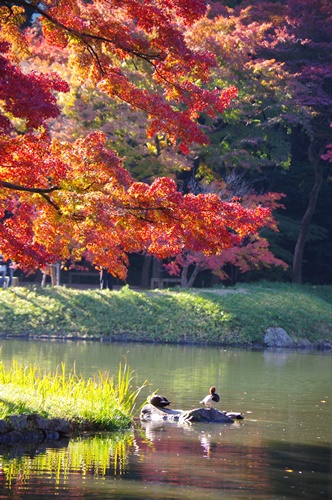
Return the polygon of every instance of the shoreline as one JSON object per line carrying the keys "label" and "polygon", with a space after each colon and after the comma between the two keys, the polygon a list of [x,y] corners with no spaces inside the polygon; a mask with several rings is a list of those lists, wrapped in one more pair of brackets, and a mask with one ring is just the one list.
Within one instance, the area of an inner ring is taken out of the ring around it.
{"label": "shoreline", "polygon": [[332,352],[332,344],[324,339],[320,339],[315,343],[308,344],[308,342],[296,344],[292,346],[279,345],[273,346],[257,342],[249,343],[202,342],[185,340],[173,341],[162,341],[147,339],[138,339],[131,335],[118,337],[117,336],[111,337],[77,336],[73,335],[63,336],[51,335],[21,334],[2,334],[0,336],[0,340],[19,340],[31,342],[60,342],[64,343],[69,342],[89,342],[93,343],[98,342],[107,344],[116,343],[132,343],[136,344],[185,346],[200,347],[217,347],[252,350],[258,351],[263,350],[278,350],[306,352],[311,351]]}

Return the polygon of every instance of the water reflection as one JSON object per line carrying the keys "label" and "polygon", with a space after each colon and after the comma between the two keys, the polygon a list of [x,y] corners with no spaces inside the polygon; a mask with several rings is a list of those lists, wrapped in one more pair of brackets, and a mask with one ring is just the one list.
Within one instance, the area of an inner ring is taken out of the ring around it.
{"label": "water reflection", "polygon": [[84,436],[74,439],[45,444],[31,445],[23,445],[0,448],[1,460],[1,468],[0,481],[3,488],[15,491],[39,479],[44,483],[45,477],[50,485],[64,487],[70,483],[73,476],[83,481],[90,476],[103,478],[108,475],[120,476],[126,472],[127,464],[128,450],[135,451],[136,446],[134,432],[131,430],[124,433],[117,433],[92,436]]}
{"label": "water reflection", "polygon": [[[262,495],[268,493],[269,487],[268,482],[257,472],[266,469],[268,455],[267,450],[260,446],[258,441],[252,446],[233,438],[236,433],[240,433],[245,424],[239,422],[235,424],[220,425],[212,424],[196,424],[184,427],[178,425],[165,423],[159,424],[144,424],[146,434],[154,443],[153,455],[146,456],[144,461],[145,467],[144,475],[158,482],[164,485],[174,482],[190,487],[195,498],[210,498],[223,492],[228,494],[227,498],[239,498],[238,494],[248,497],[248,492],[254,486],[256,499]],[[154,461],[157,455],[158,461]]]}
{"label": "water reflection", "polygon": [[[212,496],[227,492],[226,498],[319,498],[332,498],[332,454],[331,447],[327,445],[319,446],[301,445],[294,443],[291,447],[286,442],[265,440],[260,436],[249,443],[239,437],[244,437],[243,430],[247,424],[242,421],[229,425],[217,425],[195,424],[189,427],[166,423],[149,423],[143,425],[147,438],[153,442],[153,451],[154,459],[146,456],[144,462],[145,466],[144,473],[145,477],[163,484],[175,481],[182,485],[190,483],[195,493],[203,498],[207,495]],[[210,461],[207,465],[204,460]],[[158,457],[157,463],[154,456]]]}
{"label": "water reflection", "polygon": [[233,438],[245,428],[246,424],[242,421],[229,425],[196,424],[189,426],[181,426],[176,423],[145,423],[141,428],[125,433],[107,435],[85,436],[73,440],[60,442],[48,448],[44,445],[15,447],[10,449],[1,449],[1,463],[0,482],[1,498],[35,498],[46,499],[55,494],[59,499],[90,498],[153,498],[157,499],[176,498],[218,498],[223,493],[229,498],[331,498],[332,455],[329,446],[303,446],[294,444],[292,448],[280,441],[257,441],[251,444]]}

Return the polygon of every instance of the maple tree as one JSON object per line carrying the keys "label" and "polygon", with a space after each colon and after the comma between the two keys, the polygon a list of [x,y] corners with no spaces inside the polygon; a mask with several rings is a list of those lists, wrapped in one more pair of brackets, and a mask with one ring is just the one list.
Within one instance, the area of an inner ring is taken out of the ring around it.
{"label": "maple tree", "polygon": [[[326,151],[321,157],[322,159],[327,161],[332,162],[332,144],[328,144],[326,147]],[[332,127],[332,122],[330,125],[331,129]]]}
{"label": "maple tree", "polygon": [[[54,58],[53,50],[37,32],[34,28],[30,33],[31,39],[28,47],[33,53],[33,59],[29,58],[29,68],[44,68],[48,71],[54,69],[64,78],[70,82],[70,97],[64,96],[63,100],[61,121],[54,120],[50,127],[52,132],[52,136],[63,140],[79,134],[84,135],[90,129],[95,128],[105,132],[107,139],[118,152],[124,153],[126,157],[124,165],[132,171],[136,178],[140,176],[152,182],[156,176],[156,172],[164,172],[169,177],[176,179],[177,184],[182,187],[179,177],[186,177],[191,175],[193,162],[191,157],[182,155],[160,134],[155,134],[155,138],[147,139],[145,134],[146,120],[142,119],[142,113],[133,110],[125,104],[114,102],[101,93],[86,85],[84,89],[76,83],[69,73],[67,66],[59,63]],[[201,270],[210,269],[220,277],[226,279],[226,273],[221,269],[231,262],[243,272],[247,272],[250,268],[255,268],[285,265],[280,259],[276,259],[270,251],[268,242],[260,236],[256,235],[251,242],[244,245],[232,247],[217,256],[212,257],[198,251],[194,252],[183,251],[169,264],[165,267],[173,274],[179,275],[181,267],[181,278],[182,286],[192,286],[196,276]],[[258,198],[260,205],[264,200],[264,206],[269,206],[272,210],[271,201],[273,195]],[[65,60],[65,54],[61,53],[61,60]],[[188,270],[194,268],[193,272],[188,275]],[[228,195],[228,200],[234,196]],[[210,192],[213,184],[209,185]],[[255,204],[259,204],[256,197]],[[181,175],[182,170],[185,175]]]}
{"label": "maple tree", "polygon": [[[126,103],[112,99],[88,82],[82,84],[70,70],[68,63],[68,53],[61,51],[61,55],[57,53],[54,57],[54,47],[47,43],[34,26],[31,30],[25,30],[29,43],[28,47],[31,54],[24,62],[25,69],[42,71],[46,73],[54,71],[70,85],[70,91],[60,96],[61,116],[48,122],[48,126],[53,138],[63,141],[72,141],[92,131],[101,131],[105,133],[107,138],[107,144],[123,158],[123,164],[131,173],[136,180],[151,182],[158,177],[164,175],[175,179],[178,172],[191,169],[192,161],[189,155],[183,155],[176,146],[171,144],[165,133],[157,133],[149,139],[146,134],[149,119],[139,110],[135,110]],[[132,76],[135,80],[135,71]]]}
{"label": "maple tree", "polygon": [[[134,0],[127,0],[120,3],[103,0],[29,2],[24,0],[15,2],[0,1],[0,152],[1,156],[0,175],[0,249],[4,256],[14,258],[25,270],[69,258],[78,259],[83,255],[92,262],[111,269],[113,273],[125,279],[128,252],[148,252],[160,258],[177,255],[185,249],[202,252],[207,255],[217,254],[258,230],[271,215],[268,207],[245,208],[236,199],[224,203],[217,194],[184,195],[179,192],[174,181],[168,178],[158,178],[151,185],[134,181],[117,154],[106,147],[106,136],[101,132],[95,132],[73,142],[63,142],[51,137],[47,122],[61,114],[54,93],[69,91],[68,84],[53,72],[46,75],[24,69],[23,60],[30,55],[24,29],[24,7],[28,7],[41,18],[43,36],[61,51],[68,50],[70,67],[80,81],[88,80],[112,98],[121,100],[146,113],[149,119],[148,136],[162,133],[185,154],[192,143],[202,143],[208,140],[196,122],[202,112],[212,116],[224,111],[236,93],[236,88],[207,90],[209,72],[215,61],[211,54],[190,48],[185,42],[183,29],[201,16],[205,8],[203,2],[177,0],[141,2]],[[126,66],[137,64],[136,80],[126,70]]]}
{"label": "maple tree", "polygon": [[249,9],[234,10],[223,7],[217,17],[204,17],[186,32],[188,41],[194,45],[200,41],[202,47],[213,52],[218,62],[218,68],[213,70],[212,81],[214,85],[222,87],[236,80],[238,91],[238,96],[218,119],[205,117],[205,128],[211,143],[200,149],[199,154],[206,173],[211,175],[211,168],[218,176],[230,171],[246,172],[249,176],[251,170],[264,172],[264,168],[274,166],[285,169],[289,168],[291,146],[288,132],[291,124],[303,118],[303,110],[296,106],[292,100],[294,82],[275,59],[259,57],[258,53],[265,44],[271,28],[271,23],[267,22],[248,21]]}
{"label": "maple tree", "polygon": [[[221,197],[241,196],[246,204],[251,199],[252,206],[260,200],[272,208],[273,200],[279,199],[281,195],[270,193],[260,197],[255,196],[250,180],[254,170],[264,174],[264,168],[276,165],[283,169],[289,168],[291,145],[287,136],[289,123],[302,112],[293,105],[291,93],[284,91],[284,86],[292,87],[292,80],[287,78],[280,66],[275,60],[253,60],[253,56],[262,44],[270,27],[269,23],[256,23],[246,24],[247,10],[236,15],[234,10],[220,6],[216,17],[210,13],[186,30],[186,41],[194,47],[199,43],[201,47],[214,53],[219,67],[213,68],[211,85],[221,87],[237,81],[239,98],[232,103],[220,117],[203,117],[204,129],[210,140],[210,144],[196,149],[198,157],[197,168],[192,170],[193,175],[189,181],[192,188],[202,192],[214,190],[218,192],[223,191]],[[274,257],[265,238],[261,234],[229,249],[216,256],[205,256],[197,252],[184,252],[178,255],[166,267],[170,274],[181,275],[182,284],[190,287],[199,271],[209,269],[223,279],[228,279],[225,267],[235,267],[242,273],[252,269],[275,266],[287,267],[283,261]],[[276,231],[275,220],[269,227]],[[273,210],[279,206],[274,202]]]}

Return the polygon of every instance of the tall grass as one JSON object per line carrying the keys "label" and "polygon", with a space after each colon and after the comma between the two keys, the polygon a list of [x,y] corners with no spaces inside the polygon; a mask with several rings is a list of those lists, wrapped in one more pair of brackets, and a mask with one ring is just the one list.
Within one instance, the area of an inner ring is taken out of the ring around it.
{"label": "tall grass", "polygon": [[117,377],[111,376],[109,372],[99,373],[92,377],[86,379],[76,374],[75,367],[68,372],[64,363],[56,369],[55,373],[44,373],[36,366],[26,366],[20,365],[14,360],[11,367],[7,369],[0,362],[0,419],[12,414],[31,413],[38,413],[49,418],[59,417],[70,421],[75,429],[84,428],[108,430],[122,429],[128,427],[132,422],[137,397],[146,383],[139,387],[133,388],[131,384],[133,379],[131,371],[127,364],[120,364]]}

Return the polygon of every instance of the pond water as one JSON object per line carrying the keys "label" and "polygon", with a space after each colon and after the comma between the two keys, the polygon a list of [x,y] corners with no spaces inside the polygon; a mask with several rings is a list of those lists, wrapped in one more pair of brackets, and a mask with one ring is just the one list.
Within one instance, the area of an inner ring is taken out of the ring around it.
{"label": "pond water", "polygon": [[40,342],[6,340],[1,343],[1,358],[6,366],[14,359],[27,365],[34,364],[51,371],[64,361],[68,370],[75,365],[76,372],[88,377],[100,371],[118,372],[119,362],[126,361],[134,373],[133,383],[138,386],[148,379],[149,385],[142,393],[142,401],[155,389],[172,401],[172,408],[189,409],[197,407],[211,385],[215,385],[221,397],[220,409],[243,412],[245,419],[230,425],[195,424],[186,426],[168,423],[137,425],[135,429],[124,433],[92,435],[52,444],[10,448],[0,448],[0,499],[48,499],[54,495],[61,500],[82,499],[211,499],[215,498],[236,499],[267,499],[332,498],[332,353],[272,350],[256,351],[190,346],[132,344],[88,342]]}

